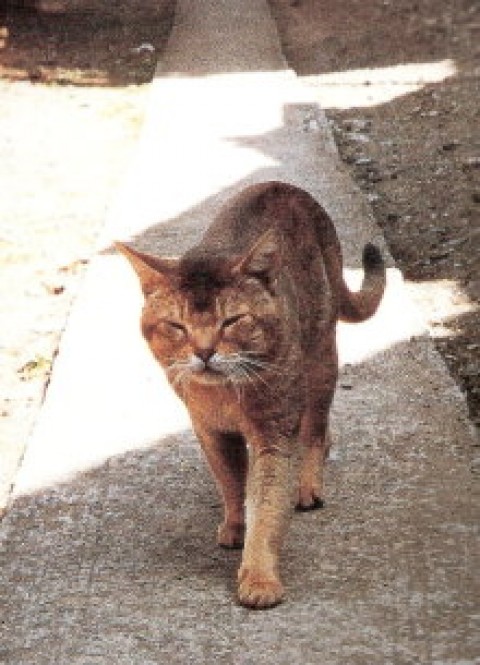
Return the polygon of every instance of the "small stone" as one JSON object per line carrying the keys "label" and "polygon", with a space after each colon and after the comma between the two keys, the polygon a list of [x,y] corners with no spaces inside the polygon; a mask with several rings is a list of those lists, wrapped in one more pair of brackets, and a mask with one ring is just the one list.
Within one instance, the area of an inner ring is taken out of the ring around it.
{"label": "small stone", "polygon": [[480,168],[480,157],[473,157],[467,159],[463,161],[463,167],[466,168]]}
{"label": "small stone", "polygon": [[480,369],[479,364],[475,362],[473,362],[468,364],[463,368],[462,368],[460,372],[462,376],[478,376]]}
{"label": "small stone", "polygon": [[78,259],[69,264],[64,265],[59,268],[59,272],[75,272],[83,266],[84,266],[88,264],[88,260],[86,259]]}
{"label": "small stone", "polygon": [[320,130],[320,126],[318,120],[314,117],[306,117],[303,121],[303,131],[308,133],[317,132]]}
{"label": "small stone", "polygon": [[37,7],[40,12],[56,14],[57,13],[62,13],[66,11],[66,3],[62,0],[38,0]]}
{"label": "small stone", "polygon": [[370,158],[366,157],[360,157],[355,160],[355,164],[358,166],[370,165],[374,161]]}
{"label": "small stone", "polygon": [[28,72],[28,76],[31,82],[40,81],[42,78],[42,71],[39,67],[35,67],[37,68],[32,69]]}
{"label": "small stone", "polygon": [[2,49],[6,47],[8,40],[9,32],[7,28],[3,26],[1,27],[0,28],[0,49]]}
{"label": "small stone", "polygon": [[356,142],[363,143],[367,143],[371,140],[369,136],[363,133],[351,132],[345,135],[350,140]]}
{"label": "small stone", "polygon": [[472,473],[475,474],[480,474],[480,458],[476,458],[478,459],[472,461],[470,467]]}
{"label": "small stone", "polygon": [[17,373],[22,381],[28,381],[40,377],[42,377],[50,371],[51,367],[51,360],[45,357],[37,356],[37,357],[26,362],[22,367],[17,370]]}
{"label": "small stone", "polygon": [[470,295],[474,298],[478,300],[480,300],[480,279],[474,279],[469,281],[467,285],[467,289]]}
{"label": "small stone", "polygon": [[62,294],[65,290],[65,286],[63,285],[47,285],[46,283],[45,288],[50,295],[58,295]]}
{"label": "small stone", "polygon": [[455,140],[454,140],[447,142],[442,145],[442,149],[445,151],[450,151],[455,149],[459,144],[459,142]]}
{"label": "small stone", "polygon": [[349,121],[348,126],[351,131],[357,132],[361,132],[367,130],[371,127],[371,121],[360,118],[353,118]]}
{"label": "small stone", "polygon": [[151,43],[145,42],[136,47],[135,47],[131,50],[135,53],[142,53],[146,52],[151,53],[155,52],[155,48]]}
{"label": "small stone", "polygon": [[430,255],[430,259],[436,261],[442,260],[448,258],[450,252],[446,251],[437,251],[435,252],[431,252]]}

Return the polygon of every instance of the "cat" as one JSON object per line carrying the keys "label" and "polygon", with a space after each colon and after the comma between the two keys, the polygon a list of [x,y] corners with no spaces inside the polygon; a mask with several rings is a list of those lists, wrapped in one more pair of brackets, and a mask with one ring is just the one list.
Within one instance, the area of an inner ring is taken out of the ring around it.
{"label": "cat", "polygon": [[[342,273],[342,253],[333,223],[321,205],[306,191],[283,182],[268,182],[249,186],[228,202],[220,211],[200,241],[180,258],[164,258],[142,253],[120,242],[117,249],[129,259],[139,278],[145,301],[141,322],[143,334],[174,390],[187,406],[195,430],[224,502],[224,518],[218,529],[218,544],[227,548],[244,548],[238,575],[238,600],[250,608],[268,608],[282,601],[285,591],[279,573],[279,556],[293,502],[300,511],[323,507],[323,468],[330,446],[328,419],[338,373],[335,332],[337,320],[360,322],[375,314],[385,288],[385,265],[378,247],[368,243],[363,250],[364,277],[361,289],[353,294],[346,285]],[[300,457],[298,485],[292,485],[293,462]]]}

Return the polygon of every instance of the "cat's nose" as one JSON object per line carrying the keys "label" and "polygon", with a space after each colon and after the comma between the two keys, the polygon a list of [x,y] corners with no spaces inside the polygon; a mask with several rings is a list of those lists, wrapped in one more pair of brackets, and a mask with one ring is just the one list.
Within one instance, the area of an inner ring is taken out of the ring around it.
{"label": "cat's nose", "polygon": [[215,351],[213,348],[209,347],[207,348],[197,348],[195,351],[195,355],[204,362],[205,365],[207,365],[210,358],[214,355]]}

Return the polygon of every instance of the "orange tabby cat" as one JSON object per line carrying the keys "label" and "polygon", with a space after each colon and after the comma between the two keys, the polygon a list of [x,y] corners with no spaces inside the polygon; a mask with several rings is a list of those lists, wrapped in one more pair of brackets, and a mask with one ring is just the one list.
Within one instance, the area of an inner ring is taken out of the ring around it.
{"label": "orange tabby cat", "polygon": [[335,332],[338,319],[357,323],[373,315],[381,299],[385,283],[385,265],[377,248],[369,243],[363,250],[364,279],[360,292],[351,293],[343,280],[341,249],[333,224],[325,211],[309,194],[296,187],[278,182],[269,182],[246,188],[222,209],[200,242],[179,259],[161,258],[144,254],[124,245],[117,245],[136,269],[146,299],[141,322],[143,334],[177,394],[187,405],[193,425],[224,500],[224,520],[218,528],[218,543],[226,548],[245,547],[238,576],[238,594],[241,604],[259,609],[280,603],[285,592],[279,577],[279,554],[286,529],[292,501],[291,476],[296,450],[302,451],[296,502],[301,511],[323,506],[323,466],[329,450],[328,417],[338,372]]}

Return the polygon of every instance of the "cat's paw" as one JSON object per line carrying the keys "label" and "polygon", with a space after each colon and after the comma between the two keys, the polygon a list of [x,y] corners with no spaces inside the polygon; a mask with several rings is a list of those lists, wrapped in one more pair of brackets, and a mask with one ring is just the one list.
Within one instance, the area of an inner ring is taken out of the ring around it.
{"label": "cat's paw", "polygon": [[229,549],[241,549],[244,543],[245,527],[243,524],[231,524],[224,522],[219,525],[217,535],[217,542],[221,547]]}
{"label": "cat's paw", "polygon": [[298,500],[296,506],[296,510],[301,512],[305,512],[319,509],[324,507],[324,499],[320,496],[320,492],[315,488],[310,489],[300,488],[298,495]]}
{"label": "cat's paw", "polygon": [[284,598],[284,590],[283,586],[277,577],[272,574],[267,574],[260,571],[251,570],[242,566],[239,571],[238,578],[238,597],[241,604],[252,609],[264,609],[272,607],[282,602]]}

